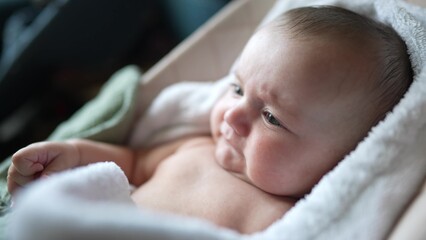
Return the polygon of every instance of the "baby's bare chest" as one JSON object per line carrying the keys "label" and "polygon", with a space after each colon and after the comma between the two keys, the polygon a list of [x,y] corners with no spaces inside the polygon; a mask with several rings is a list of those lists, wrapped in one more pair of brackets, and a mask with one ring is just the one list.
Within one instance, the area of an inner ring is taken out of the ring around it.
{"label": "baby's bare chest", "polygon": [[[151,179],[136,190],[132,196],[135,202],[142,207],[207,219],[219,225],[244,231],[248,228],[263,228],[273,222],[277,217],[281,216],[284,204],[273,200],[259,190],[219,167],[214,160],[214,146],[205,145],[182,150],[173,155],[159,165]],[[277,209],[277,213],[271,212],[271,209]],[[264,212],[265,216],[258,212]]]}

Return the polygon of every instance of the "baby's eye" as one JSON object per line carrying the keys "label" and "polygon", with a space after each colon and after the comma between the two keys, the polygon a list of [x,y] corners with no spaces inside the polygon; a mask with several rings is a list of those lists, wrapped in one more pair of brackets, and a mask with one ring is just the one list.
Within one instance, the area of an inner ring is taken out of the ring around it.
{"label": "baby's eye", "polygon": [[233,89],[233,92],[238,95],[243,96],[243,91],[240,85],[236,84],[237,83],[232,83],[231,85]]}
{"label": "baby's eye", "polygon": [[263,111],[263,113],[262,113],[265,120],[270,124],[278,127],[282,127],[281,123],[272,115],[273,114],[267,111]]}

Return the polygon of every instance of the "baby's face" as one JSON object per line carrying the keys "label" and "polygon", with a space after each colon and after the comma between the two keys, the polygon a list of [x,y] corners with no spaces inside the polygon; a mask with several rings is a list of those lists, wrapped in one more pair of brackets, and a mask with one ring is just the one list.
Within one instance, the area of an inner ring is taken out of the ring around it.
{"label": "baby's face", "polygon": [[254,35],[244,50],[235,70],[235,80],[228,91],[217,103],[211,115],[211,129],[216,145],[216,161],[225,169],[251,184],[269,193],[284,196],[299,197],[309,192],[322,176],[338,163],[366,134],[374,121],[372,111],[370,91],[375,73],[368,50],[343,43],[336,43],[318,39],[314,41],[291,39],[276,31],[271,31],[266,28]]}

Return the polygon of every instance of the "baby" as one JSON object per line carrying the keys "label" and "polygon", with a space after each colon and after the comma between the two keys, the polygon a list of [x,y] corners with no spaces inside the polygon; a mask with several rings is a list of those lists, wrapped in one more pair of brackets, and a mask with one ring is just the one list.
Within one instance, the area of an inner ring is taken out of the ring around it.
{"label": "baby", "polygon": [[135,203],[142,207],[206,219],[218,225],[246,233],[261,231],[283,216],[298,200],[311,191],[314,185],[363,139],[369,131],[398,102],[410,85],[412,74],[405,44],[391,28],[341,8],[324,6],[299,8],[287,12],[255,33],[244,49],[234,71],[235,81],[231,84],[228,92],[215,104],[210,117],[211,135],[188,137],[149,149],[130,149],[126,147],[79,139],[62,142],[44,142],[32,144],[14,154],[8,177],[8,189],[12,193],[37,178],[67,169],[102,161],[113,161],[121,167],[131,183],[138,187],[131,196]]}

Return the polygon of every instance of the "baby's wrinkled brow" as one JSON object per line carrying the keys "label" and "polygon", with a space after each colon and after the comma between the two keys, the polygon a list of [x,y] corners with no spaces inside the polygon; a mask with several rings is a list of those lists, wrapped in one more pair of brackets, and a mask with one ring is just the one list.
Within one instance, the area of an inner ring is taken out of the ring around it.
{"label": "baby's wrinkled brow", "polygon": [[240,83],[242,82],[242,78],[240,74],[239,74],[237,70],[235,70],[234,72],[233,70],[233,74],[234,76],[236,81]]}

